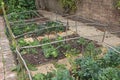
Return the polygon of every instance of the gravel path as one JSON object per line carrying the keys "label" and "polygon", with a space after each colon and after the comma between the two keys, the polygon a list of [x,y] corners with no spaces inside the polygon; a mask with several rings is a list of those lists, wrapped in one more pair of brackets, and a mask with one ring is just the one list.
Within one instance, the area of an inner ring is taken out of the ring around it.
{"label": "gravel path", "polygon": [[[89,38],[87,39],[94,40],[100,42],[101,42],[103,38],[104,32],[101,31],[94,27],[97,27],[95,26],[88,26],[85,24],[81,22],[76,21],[77,23],[78,27],[77,25],[77,33],[82,37]],[[44,14],[42,15],[49,18],[52,20],[56,20],[56,19],[64,23],[66,23],[68,20],[68,23],[70,27],[70,28],[72,31],[76,31],[75,22],[75,21],[70,19],[65,19],[67,18],[63,17],[60,15],[54,13],[41,10],[40,11],[39,10],[40,14]],[[120,38],[115,35],[109,33],[109,32],[105,32],[107,33],[105,38],[104,42],[106,42],[106,43],[111,45],[114,46],[120,45]]]}

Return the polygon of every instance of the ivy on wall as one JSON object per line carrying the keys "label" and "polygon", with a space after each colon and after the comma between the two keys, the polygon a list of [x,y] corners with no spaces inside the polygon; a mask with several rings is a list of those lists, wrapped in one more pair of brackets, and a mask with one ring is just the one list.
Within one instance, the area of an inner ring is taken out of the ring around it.
{"label": "ivy on wall", "polygon": [[119,11],[120,9],[120,0],[117,0],[115,6]]}
{"label": "ivy on wall", "polygon": [[77,0],[60,0],[60,2],[62,6],[64,9],[65,13],[70,13],[72,11],[76,11],[77,8],[76,3]]}

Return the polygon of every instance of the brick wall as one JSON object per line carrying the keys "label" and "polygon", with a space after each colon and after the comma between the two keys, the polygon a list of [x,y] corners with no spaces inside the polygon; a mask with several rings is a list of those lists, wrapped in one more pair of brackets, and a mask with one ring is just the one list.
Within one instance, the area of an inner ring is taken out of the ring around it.
{"label": "brick wall", "polygon": [[[114,23],[118,24],[119,22],[119,16],[120,12],[119,14],[118,12],[115,8],[113,4],[114,4],[115,0],[82,0],[82,1],[80,4],[78,1],[77,6],[77,10],[75,14],[78,16],[83,16],[84,18],[96,20],[103,23]],[[48,10],[56,12],[57,11],[59,13],[63,13],[63,10],[61,5],[59,1],[60,0],[43,0],[46,1],[46,7]]]}
{"label": "brick wall", "polygon": [[118,18],[119,14],[117,10],[116,10],[114,6],[114,1],[116,0],[83,0],[81,4],[82,5],[77,5],[78,9],[76,14],[79,15],[83,16],[84,17],[89,19],[93,19],[104,23],[117,23],[118,25],[119,21],[119,16]]}

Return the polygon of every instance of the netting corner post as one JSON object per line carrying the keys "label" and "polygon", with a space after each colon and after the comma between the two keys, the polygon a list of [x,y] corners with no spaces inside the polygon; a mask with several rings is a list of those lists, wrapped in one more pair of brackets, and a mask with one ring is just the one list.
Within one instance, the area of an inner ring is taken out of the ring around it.
{"label": "netting corner post", "polygon": [[66,25],[66,31],[65,29],[66,35],[66,40],[68,35],[67,31],[69,27],[69,20],[67,18]]}
{"label": "netting corner post", "polygon": [[55,20],[57,23],[58,19],[58,15],[57,17],[58,12],[56,10],[55,14],[56,12],[56,17],[54,18],[56,18]]}
{"label": "netting corner post", "polygon": [[[104,31],[102,39],[102,44],[104,42],[106,37],[107,31],[107,27],[105,25],[104,30]],[[106,25],[109,26],[109,25],[110,24]]]}
{"label": "netting corner post", "polygon": [[75,21],[75,29],[76,27],[75,33],[78,34],[78,28],[77,21]]}

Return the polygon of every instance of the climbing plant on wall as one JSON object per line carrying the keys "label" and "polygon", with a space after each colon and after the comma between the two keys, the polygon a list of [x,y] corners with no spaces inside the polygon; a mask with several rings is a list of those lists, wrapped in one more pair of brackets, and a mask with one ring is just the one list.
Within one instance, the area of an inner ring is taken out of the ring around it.
{"label": "climbing plant on wall", "polygon": [[120,9],[120,0],[117,0],[115,6],[117,9]]}
{"label": "climbing plant on wall", "polygon": [[77,9],[76,2],[78,0],[60,0],[60,4],[61,2],[63,9],[64,7],[65,13],[70,13],[68,12],[75,11]]}

